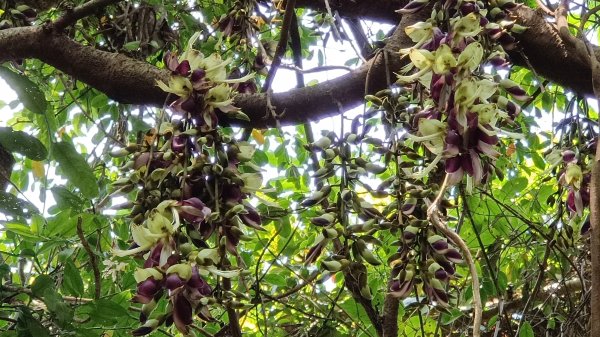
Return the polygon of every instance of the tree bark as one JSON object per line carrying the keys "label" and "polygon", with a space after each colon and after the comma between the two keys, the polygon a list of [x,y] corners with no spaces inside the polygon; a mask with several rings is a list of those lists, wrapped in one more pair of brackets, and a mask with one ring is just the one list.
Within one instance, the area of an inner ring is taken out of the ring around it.
{"label": "tree bark", "polygon": [[[0,62],[13,59],[37,58],[107,94],[112,99],[125,103],[162,106],[168,97],[156,85],[157,80],[167,80],[169,72],[146,63],[131,59],[123,55],[105,52],[83,45],[53,31],[37,26],[13,28],[0,31]],[[391,61],[387,70],[380,53],[362,66],[346,75],[309,87],[295,89],[282,93],[273,94],[271,100],[277,114],[283,114],[279,121],[283,125],[293,125],[338,114],[340,104],[343,109],[351,109],[363,103],[366,82],[371,93],[386,87],[386,75],[400,70],[402,64],[397,57],[388,57]],[[518,38],[521,49],[510,54],[516,64],[532,68],[539,74],[582,95],[593,95],[591,68],[588,55],[582,55],[578,46],[581,41],[563,41],[554,28],[541,14],[525,6],[521,6],[513,11],[518,22],[530,28]],[[267,96],[263,94],[238,95],[235,102],[251,119],[250,124],[221,118],[225,123],[261,128],[273,126],[275,122],[267,117]],[[401,48],[411,47],[412,43],[401,29],[394,34],[387,42],[385,50],[394,52]],[[372,19],[390,20],[391,15],[377,6],[371,6],[370,11],[365,11]],[[346,2],[334,8],[343,13],[352,14],[352,6],[359,6],[354,2]],[[298,1],[304,4],[318,6],[321,1]],[[594,48],[596,57],[600,57],[600,52]]]}

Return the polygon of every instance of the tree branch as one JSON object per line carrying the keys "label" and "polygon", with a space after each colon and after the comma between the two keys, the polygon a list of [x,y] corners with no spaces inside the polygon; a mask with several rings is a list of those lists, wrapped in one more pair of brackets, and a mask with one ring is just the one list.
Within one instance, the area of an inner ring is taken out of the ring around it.
{"label": "tree branch", "polygon": [[110,5],[111,5],[119,2],[123,0],[92,0],[71,10],[69,10],[62,16],[54,22],[50,24],[49,28],[56,30],[57,32],[61,32],[63,30],[67,27],[75,23],[79,20],[91,15],[98,10]]}
{"label": "tree branch", "polygon": [[287,44],[289,36],[290,28],[293,20],[295,8],[295,4],[296,0],[287,0],[286,2],[284,16],[282,25],[280,33],[280,39],[277,45],[274,57],[267,76],[264,83],[262,88],[262,92],[266,92],[270,89],[272,82],[281,63],[283,57],[287,48]]}
{"label": "tree branch", "polygon": [[[65,36],[36,27],[20,27],[0,31],[0,62],[15,59],[37,58],[105,93],[112,99],[124,103],[162,106],[168,96],[155,85],[157,80],[168,81],[169,72],[119,54],[101,51],[74,41]],[[581,40],[567,41],[562,40],[554,26],[546,21],[542,14],[524,6],[520,6],[512,11],[519,23],[530,28],[518,37],[521,51],[510,53],[516,64],[527,66],[529,63],[537,73],[580,94],[593,95],[590,60],[588,53],[581,53],[578,44],[583,44]],[[282,93],[272,94],[271,102],[275,107],[275,113],[281,114],[280,125],[293,125],[334,115],[339,113],[338,101],[343,109],[351,109],[363,103],[365,84],[371,93],[386,88],[386,69],[384,59],[380,53],[359,68],[345,75],[313,86],[295,89]],[[275,126],[274,120],[267,118],[267,96],[263,94],[246,94],[237,96],[235,102],[251,119],[250,124],[221,118],[225,123],[261,128]],[[393,53],[402,48],[414,45],[404,33],[405,24],[399,28],[387,42],[385,49]],[[348,2],[330,1],[331,6],[342,13],[350,13],[358,6],[366,6],[361,2]],[[364,12],[375,18],[382,18],[384,5],[388,1],[374,0],[369,2],[369,11]],[[391,57],[388,72],[400,71],[402,64],[398,57]],[[297,3],[318,5],[322,2],[304,0]],[[597,59],[600,55],[598,48],[593,48]]]}
{"label": "tree branch", "polygon": [[96,300],[100,299],[101,293],[101,276],[100,271],[98,265],[97,257],[86,238],[82,226],[82,222],[83,220],[81,216],[79,216],[77,222],[77,234],[81,242],[84,249],[88,255],[90,259],[90,264],[91,264],[94,276],[94,284],[95,288],[94,297]]}
{"label": "tree branch", "polygon": [[[343,17],[366,19],[391,24],[396,24],[400,19],[401,15],[395,11],[405,6],[409,0],[381,0],[359,1],[335,0],[328,0],[330,6],[332,11],[337,11]],[[326,7],[325,0],[297,0],[296,6],[326,12]]]}

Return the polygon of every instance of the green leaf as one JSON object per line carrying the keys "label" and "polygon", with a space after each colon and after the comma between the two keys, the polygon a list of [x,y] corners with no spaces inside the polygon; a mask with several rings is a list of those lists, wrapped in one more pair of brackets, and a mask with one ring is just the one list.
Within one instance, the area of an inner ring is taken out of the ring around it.
{"label": "green leaf", "polygon": [[533,329],[531,325],[528,321],[524,321],[519,332],[519,337],[535,337]]}
{"label": "green leaf", "polygon": [[98,194],[98,186],[95,176],[93,172],[82,155],[79,154],[70,142],[62,141],[61,142],[52,144],[51,151],[54,158],[58,163],[62,171],[62,175],[66,177],[69,181],[69,182],[78,187],[83,195],[88,198],[95,198]]}
{"label": "green leaf", "polygon": [[282,276],[278,274],[272,274],[270,273],[265,275],[264,280],[265,281],[270,284],[280,287],[286,287],[287,285],[286,279]]}
{"label": "green leaf", "polygon": [[16,223],[6,223],[8,224],[4,224],[4,229],[8,231],[24,237],[34,238],[35,239],[39,239],[39,236],[36,235],[32,233],[30,229],[27,225]]}
{"label": "green leaf", "polygon": [[452,323],[458,319],[459,318],[463,316],[463,313],[459,310],[455,308],[451,308],[448,313],[443,313],[442,316],[441,321],[442,325],[447,325]]}
{"label": "green leaf", "polygon": [[28,308],[21,308],[20,311],[21,311],[17,319],[16,329],[18,337],[50,337],[50,333],[47,328],[43,325],[35,318],[32,315]]}
{"label": "green leaf", "polygon": [[44,301],[49,311],[54,314],[56,320],[59,325],[64,327],[73,320],[73,312],[69,306],[65,303],[61,295],[56,292],[53,288],[45,289],[44,296]]}
{"label": "green leaf", "polygon": [[127,43],[123,45],[123,49],[127,50],[128,51],[133,51],[139,49],[140,45],[140,41],[134,41]]}
{"label": "green leaf", "polygon": [[80,197],[66,188],[62,186],[56,186],[51,188],[52,194],[57,203],[58,207],[63,209],[70,208],[77,210],[81,208],[84,202]]}
{"label": "green leaf", "polygon": [[42,274],[35,278],[34,282],[31,286],[31,290],[33,295],[38,297],[42,297],[46,289],[53,289],[55,286],[54,281],[50,276]]}
{"label": "green leaf", "polygon": [[507,180],[507,181],[501,189],[507,196],[511,197],[516,194],[520,192],[527,187],[528,183],[528,179],[524,177],[518,177],[511,179]]}
{"label": "green leaf", "polygon": [[128,313],[127,310],[117,303],[113,301],[105,299],[100,299],[95,302],[94,308],[91,315],[94,321],[103,322],[107,323],[114,322],[118,319],[124,317],[128,317]]}
{"label": "green leaf", "polygon": [[47,107],[47,102],[43,93],[38,86],[26,77],[20,74],[14,72],[5,67],[0,67],[0,75],[17,94],[20,101],[23,103],[24,107],[36,114],[44,114]]}
{"label": "green leaf", "polygon": [[535,166],[541,170],[544,170],[546,166],[546,163],[542,157],[536,152],[532,152],[531,155],[531,157]]}
{"label": "green leaf", "polygon": [[17,152],[32,160],[39,161],[46,159],[48,154],[47,150],[41,142],[36,138],[22,131],[15,131],[9,127],[0,127],[0,145],[10,152]]}
{"label": "green leaf", "polygon": [[5,214],[17,217],[28,217],[39,212],[36,207],[29,202],[24,200],[20,199],[14,195],[4,191],[0,191],[0,212]]}
{"label": "green leaf", "polygon": [[72,261],[67,261],[64,268],[64,277],[62,286],[65,291],[73,295],[79,296],[83,295],[84,287],[83,281],[81,277],[80,272],[75,266]]}

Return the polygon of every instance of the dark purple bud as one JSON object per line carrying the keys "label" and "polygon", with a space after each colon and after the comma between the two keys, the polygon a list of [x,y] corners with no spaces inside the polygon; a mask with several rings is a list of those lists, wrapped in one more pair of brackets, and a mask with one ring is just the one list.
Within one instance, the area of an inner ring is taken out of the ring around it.
{"label": "dark purple bud", "polygon": [[493,40],[497,40],[501,38],[504,33],[502,29],[498,28],[493,28],[486,31],[489,37]]}
{"label": "dark purple bud", "polygon": [[227,203],[233,205],[240,203],[242,200],[243,195],[239,186],[231,184],[229,184],[224,186],[221,195],[223,200]]}
{"label": "dark purple bud", "polygon": [[449,303],[448,302],[449,299],[447,294],[444,289],[439,289],[433,288],[433,300],[435,300],[439,304],[443,306],[445,306]]}
{"label": "dark purple bud", "polygon": [[444,269],[448,275],[453,275],[455,274],[455,270],[451,262],[446,261],[444,260],[440,261],[436,260],[437,263],[444,268]]}
{"label": "dark purple bud", "polygon": [[321,254],[321,250],[322,252],[323,245],[319,243],[309,249],[305,259],[305,263],[308,264],[313,263]]}
{"label": "dark purple bud", "polygon": [[562,152],[562,158],[564,163],[572,163],[570,162],[576,163],[577,161],[576,153],[574,151],[570,150],[566,150]]}
{"label": "dark purple bud", "polygon": [[160,281],[155,280],[152,276],[144,281],[138,283],[137,288],[137,293],[132,299],[133,302],[145,304],[149,303],[154,297],[162,288]]}
{"label": "dark purple bud", "polygon": [[144,336],[150,334],[154,329],[150,327],[143,326],[136,329],[131,332],[132,336]]}
{"label": "dark purple bud", "polygon": [[405,297],[411,292],[413,284],[413,279],[412,279],[408,281],[400,282],[399,280],[395,280],[391,282],[390,287],[390,294],[395,297],[399,298],[403,298]]}
{"label": "dark purple bud", "polygon": [[175,73],[182,76],[188,76],[188,75],[190,71],[191,70],[190,65],[188,60],[184,60],[179,64],[175,70]]}
{"label": "dark purple bud", "polygon": [[189,287],[196,291],[203,297],[209,296],[211,294],[212,290],[210,286],[199,274],[198,270],[196,266],[195,265],[192,269],[192,275],[190,279],[187,283],[188,287]]}
{"label": "dark purple bud", "polygon": [[442,76],[435,74],[432,77],[431,88],[430,92],[431,92],[432,97],[435,101],[439,101],[440,98],[443,90],[445,86],[445,76]]}
{"label": "dark purple bud", "polygon": [[461,160],[461,166],[466,173],[471,176],[473,176],[474,172],[473,162],[471,159],[471,158],[470,154],[463,154],[460,156]]}
{"label": "dark purple bud", "polygon": [[134,169],[139,169],[140,167],[148,165],[148,162],[150,162],[150,171],[151,171],[157,168],[166,168],[171,165],[171,161],[162,159],[163,152],[155,152],[152,156],[152,161],[149,152],[144,152],[135,158],[134,163]]}
{"label": "dark purple bud", "polygon": [[193,323],[193,316],[192,307],[188,299],[184,296],[182,292],[180,292],[174,296],[173,303],[173,321],[178,330],[185,335],[189,334],[189,330],[188,326]]}
{"label": "dark purple bud", "polygon": [[433,35],[431,40],[424,44],[422,48],[430,51],[434,51],[438,49],[440,45],[446,36],[446,33],[442,32],[439,28],[435,27],[433,29]]}
{"label": "dark purple bud", "polygon": [[432,243],[431,242],[431,247],[437,252],[441,254],[443,254],[448,248],[448,244],[446,241],[442,240],[438,240]]}
{"label": "dark purple bud", "polygon": [[416,12],[425,7],[429,2],[430,1],[424,0],[415,0],[410,2],[407,5],[401,9],[396,12],[398,12],[402,14],[411,14]]}
{"label": "dark purple bud", "polygon": [[449,249],[444,255],[450,262],[457,263],[461,263],[463,262],[462,255],[455,249]]}
{"label": "dark purple bud", "polygon": [[159,266],[161,253],[163,246],[162,242],[159,242],[150,252],[147,259],[144,262],[144,268],[150,268]]}
{"label": "dark purple bud", "polygon": [[401,210],[403,214],[408,215],[412,214],[414,211],[416,207],[416,200],[409,200],[407,203],[403,204]]}
{"label": "dark purple bud", "polygon": [[253,80],[242,83],[240,83],[237,88],[237,90],[239,93],[246,94],[253,94],[257,92],[259,90],[258,89],[254,81]]}
{"label": "dark purple bud", "polygon": [[496,56],[489,59],[490,64],[491,64],[496,67],[506,67],[508,64],[508,62],[504,57]]}
{"label": "dark purple bud", "polygon": [[521,109],[521,107],[513,102],[509,100],[506,105],[507,114],[508,113],[510,118],[514,119],[520,113]]}
{"label": "dark purple bud", "polygon": [[203,80],[206,75],[206,71],[203,69],[198,69],[193,71],[191,77],[191,81],[194,83]]}
{"label": "dark purple bud", "polygon": [[404,232],[403,230],[403,239],[406,243],[410,243],[411,242],[415,239],[416,235],[416,234],[410,231],[405,230]]}
{"label": "dark purple bud", "polygon": [[591,228],[591,224],[589,214],[582,226],[580,231],[580,235],[585,235],[589,232]]}
{"label": "dark purple bud", "polygon": [[498,40],[502,45],[502,46],[506,52],[507,51],[513,50],[516,46],[516,41],[514,37],[508,33],[504,32],[503,32]]}
{"label": "dark purple bud", "polygon": [[180,278],[180,277],[177,273],[173,273],[169,275],[168,275],[166,279],[165,284],[166,288],[172,291],[184,285],[184,280]]}
{"label": "dark purple bud", "polygon": [[444,269],[441,268],[434,272],[435,279],[436,278],[440,280],[446,280],[448,278],[448,274],[447,273]]}
{"label": "dark purple bud", "polygon": [[196,108],[197,108],[196,102],[193,96],[190,96],[182,102],[181,103],[179,106],[181,109],[187,112],[193,113],[196,112]]}
{"label": "dark purple bud", "polygon": [[454,156],[456,157],[449,158],[445,160],[445,171],[448,173],[452,173],[456,172],[460,169],[462,168],[461,163],[461,157],[459,156]]}
{"label": "dark purple bud", "polygon": [[210,215],[211,211],[199,198],[193,197],[179,202],[179,215],[186,221],[191,224],[197,225],[202,222]]}
{"label": "dark purple bud", "polygon": [[255,208],[249,205],[246,205],[246,209],[247,213],[245,214],[239,214],[240,218],[244,224],[255,229],[260,230],[265,230],[261,225],[261,218],[259,214]]}
{"label": "dark purple bud", "polygon": [[172,138],[171,148],[174,152],[179,153],[183,153],[186,146],[187,145],[188,145],[190,141],[188,136],[183,134],[179,134],[181,135],[177,135]]}
{"label": "dark purple bud", "polygon": [[460,11],[463,16],[472,13],[476,12],[475,13],[479,12],[479,8],[476,3],[472,2],[463,2],[461,6],[460,7]]}

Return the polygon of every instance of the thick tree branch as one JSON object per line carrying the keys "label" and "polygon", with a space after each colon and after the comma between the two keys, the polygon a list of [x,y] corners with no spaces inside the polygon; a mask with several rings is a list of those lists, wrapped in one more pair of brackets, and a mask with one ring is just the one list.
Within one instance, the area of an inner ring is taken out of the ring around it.
{"label": "thick tree branch", "polygon": [[[518,23],[528,28],[523,34],[516,36],[519,42],[520,51],[510,52],[511,59],[517,64],[526,67],[532,67],[540,75],[556,83],[564,86],[580,94],[589,96],[593,94],[590,60],[584,42],[574,37],[564,38],[553,24],[549,23],[541,12],[533,10],[525,6],[518,6],[513,13]],[[597,59],[600,55],[600,51],[595,47],[594,52]]]}
{"label": "thick tree branch", "polygon": [[[19,27],[0,31],[0,62],[13,59],[36,58],[76,78],[105,93],[114,100],[126,103],[162,106],[167,96],[156,85],[156,80],[167,80],[170,73],[143,62],[131,59],[123,55],[101,51],[78,43],[65,36],[46,31],[39,27]],[[371,93],[386,87],[386,71],[397,72],[402,65],[398,57],[390,57],[390,69],[386,69],[382,54],[378,55],[359,68],[343,76],[310,87],[294,89],[284,93],[272,94],[271,101],[277,114],[283,114],[280,120],[282,125],[297,124],[338,114],[340,104],[343,109],[349,109],[362,104],[366,83]],[[540,13],[521,5],[513,12],[519,23],[530,28],[518,38],[522,51],[510,54],[516,63],[525,66],[531,65],[538,74],[584,95],[593,95],[589,55],[581,53],[578,44],[583,41],[563,41],[553,26]],[[247,126],[266,127],[276,125],[272,119],[267,118],[267,98],[265,94],[239,95],[235,102],[252,120]],[[410,47],[413,43],[405,35],[402,27],[387,41],[386,50],[392,52],[404,47]],[[349,13],[362,2],[338,2],[330,0],[332,7],[342,12]],[[382,15],[383,0],[369,1],[369,15]],[[305,5],[309,2],[319,4],[320,1],[297,1]],[[593,51],[598,59],[600,53],[596,47]],[[241,125],[240,121],[223,121]],[[374,4],[381,2],[381,6]]]}
{"label": "thick tree branch", "polygon": [[[396,11],[408,3],[408,0],[378,0],[362,1],[340,0],[328,0],[330,6],[332,11],[337,11],[343,17],[347,17],[365,19],[391,24],[395,24],[400,20],[400,15]],[[326,8],[325,0],[297,0],[296,6],[312,9],[325,12]]]}
{"label": "thick tree branch", "polygon": [[110,5],[119,2],[123,0],[92,0],[88,2],[71,10],[69,10],[62,16],[54,22],[50,24],[50,28],[57,31],[61,31],[67,27],[75,23],[79,20],[86,17],[91,15],[98,10]]}

